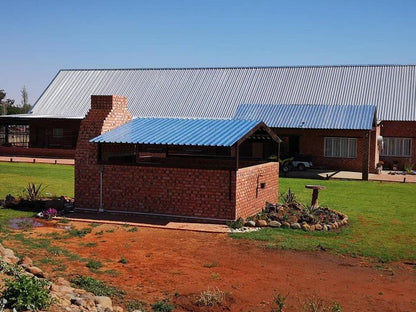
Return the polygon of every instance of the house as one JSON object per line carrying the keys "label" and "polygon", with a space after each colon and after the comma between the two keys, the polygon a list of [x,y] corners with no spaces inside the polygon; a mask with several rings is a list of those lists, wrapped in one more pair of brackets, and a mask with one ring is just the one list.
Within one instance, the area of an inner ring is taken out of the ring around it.
{"label": "house", "polygon": [[[91,96],[91,108],[81,123],[75,158],[75,196],[77,209],[132,213],[144,215],[166,216],[217,222],[223,222],[253,215],[265,207],[266,202],[277,202],[279,166],[277,159],[280,139],[263,122],[251,120],[221,119],[156,118],[139,118],[133,119],[127,107],[127,100],[124,96]],[[245,156],[241,151],[245,151],[250,156]]]}
{"label": "house", "polygon": [[[365,65],[361,66],[320,66],[274,67],[204,68],[154,69],[61,70],[38,100],[30,114],[18,116],[0,116],[0,139],[2,143],[0,155],[24,155],[74,157],[80,124],[89,108],[91,94],[123,94],[129,99],[129,110],[133,117],[192,118],[208,118],[225,119],[234,117],[240,105],[317,105],[336,106],[340,112],[340,106],[375,106],[380,134],[374,134],[378,129],[349,129],[348,121],[342,124],[345,128],[330,129],[320,128],[318,137],[331,139],[321,139],[310,145],[303,135],[312,121],[304,117],[302,128],[282,128],[278,125],[272,126],[275,132],[283,136],[282,150],[291,153],[312,154],[315,163],[329,169],[358,170],[367,166],[371,172],[379,158],[389,168],[396,164],[400,169],[409,163],[416,163],[416,65]],[[355,131],[371,131],[370,152],[368,166],[360,158],[363,152],[360,148],[364,134]],[[350,108],[348,112],[352,125],[360,119],[360,112]],[[330,146],[347,144],[348,154],[329,150]],[[301,109],[295,111],[285,110],[284,118],[291,119],[294,113],[302,113]],[[312,119],[320,120],[318,112]],[[338,119],[336,111],[331,118]],[[374,148],[377,139],[379,149]]]}

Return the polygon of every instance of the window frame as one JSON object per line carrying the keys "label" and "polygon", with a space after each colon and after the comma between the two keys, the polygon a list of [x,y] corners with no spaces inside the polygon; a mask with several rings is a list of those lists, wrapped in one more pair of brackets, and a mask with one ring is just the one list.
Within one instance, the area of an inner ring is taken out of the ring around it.
{"label": "window frame", "polygon": [[[383,157],[399,157],[408,158],[412,156],[412,138],[400,137],[383,137],[383,147],[381,151],[380,152],[380,156]],[[406,153],[405,149],[408,149],[408,154]]]}
{"label": "window frame", "polygon": [[340,158],[357,159],[357,138],[345,137],[324,137],[324,156],[330,158]]}

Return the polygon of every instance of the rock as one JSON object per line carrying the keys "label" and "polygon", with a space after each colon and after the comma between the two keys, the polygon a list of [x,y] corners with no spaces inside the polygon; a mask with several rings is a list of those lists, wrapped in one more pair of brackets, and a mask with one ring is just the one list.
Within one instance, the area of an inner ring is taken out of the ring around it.
{"label": "rock", "polygon": [[259,227],[267,227],[267,225],[268,225],[266,220],[256,220],[256,221],[255,225]]}
{"label": "rock", "polygon": [[328,231],[328,227],[325,223],[323,226],[323,229],[324,231]]}
{"label": "rock", "polygon": [[256,222],[251,220],[249,222],[248,220],[245,224],[245,226],[251,227],[255,227],[256,226]]}
{"label": "rock", "polygon": [[310,231],[310,227],[307,223],[303,223],[305,224],[302,224],[302,229],[305,231]]}
{"label": "rock", "polygon": [[73,287],[64,285],[58,285],[54,283],[52,283],[51,287],[51,291],[61,294],[73,293],[74,289]]}
{"label": "rock", "polygon": [[290,227],[293,229],[301,229],[301,225],[299,223],[295,222],[295,223],[290,224]]}
{"label": "rock", "polygon": [[55,284],[60,285],[70,286],[70,282],[67,280],[61,277],[58,277],[55,282]]}
{"label": "rock", "polygon": [[71,302],[73,304],[81,307],[87,310],[87,311],[98,312],[96,307],[94,301],[89,298],[79,297],[72,299]]}
{"label": "rock", "polygon": [[315,227],[316,232],[317,231],[321,231],[323,228],[321,224],[316,224]]}
{"label": "rock", "polygon": [[9,264],[16,264],[18,263],[20,259],[17,257],[13,255],[9,255],[11,256],[3,256],[3,261]]}
{"label": "rock", "polygon": [[270,221],[269,226],[275,228],[280,228],[282,225],[280,222],[276,221]]}
{"label": "rock", "polygon": [[298,216],[294,215],[290,215],[292,216],[289,216],[288,221],[290,224],[297,223],[298,219]]}
{"label": "rock", "polygon": [[122,307],[118,306],[113,306],[113,312],[124,312],[124,309]]}
{"label": "rock", "polygon": [[25,268],[28,267],[34,266],[33,265],[33,263],[32,259],[26,256],[25,256],[19,261],[19,265],[20,265]]}
{"label": "rock", "polygon": [[291,227],[290,226],[290,223],[286,222],[283,222],[282,225],[282,227],[287,228]]}
{"label": "rock", "polygon": [[333,228],[332,227],[329,223],[327,226],[328,231],[329,231]]}
{"label": "rock", "polygon": [[32,274],[38,277],[44,278],[44,274],[42,270],[39,268],[35,266],[31,266],[25,269],[27,270],[27,271]]}
{"label": "rock", "polygon": [[310,231],[315,231],[315,225],[311,225],[310,227]]}
{"label": "rock", "polygon": [[109,297],[105,296],[95,296],[94,299],[97,309],[99,312],[102,311],[102,312],[113,311],[112,301]]}

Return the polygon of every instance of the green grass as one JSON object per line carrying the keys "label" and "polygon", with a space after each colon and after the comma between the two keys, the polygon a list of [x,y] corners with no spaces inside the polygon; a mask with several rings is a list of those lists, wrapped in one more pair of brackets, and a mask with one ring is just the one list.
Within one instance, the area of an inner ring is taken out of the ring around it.
{"label": "green grass", "polygon": [[74,166],[44,164],[22,163],[12,163],[0,162],[0,198],[4,198],[8,194],[15,196],[21,195],[23,190],[28,184],[33,182],[37,185],[41,183],[46,186],[45,193],[58,196],[63,195],[73,197],[74,193]]}
{"label": "green grass", "polygon": [[311,199],[311,190],[304,188],[308,184],[326,185],[327,189],[319,192],[319,205],[341,211],[349,216],[350,225],[337,232],[305,232],[300,230],[280,229],[272,229],[268,228],[257,232],[230,235],[235,238],[246,238],[265,242],[263,246],[267,248],[303,250],[318,250],[322,247],[330,251],[337,253],[374,258],[379,261],[386,262],[400,260],[416,260],[416,238],[415,234],[416,220],[416,184],[391,183],[355,181],[292,179],[294,178],[280,178],[280,191],[285,192],[289,187],[296,195],[298,201],[309,204]]}

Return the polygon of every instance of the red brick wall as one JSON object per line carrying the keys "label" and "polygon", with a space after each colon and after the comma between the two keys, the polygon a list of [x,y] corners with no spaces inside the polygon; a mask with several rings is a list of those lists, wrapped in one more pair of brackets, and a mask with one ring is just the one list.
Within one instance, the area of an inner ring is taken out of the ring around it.
{"label": "red brick wall", "polygon": [[125,97],[112,95],[108,96],[97,96],[93,95],[91,98],[91,108],[81,123],[75,156],[75,193],[76,205],[79,207],[87,207],[91,201],[96,203],[97,208],[99,204],[99,176],[99,165],[97,165],[97,159],[98,149],[97,144],[89,143],[89,140],[105,132],[123,124],[133,119],[127,109],[127,100]]}
{"label": "red brick wall", "polygon": [[394,160],[399,163],[399,168],[402,169],[405,163],[416,163],[416,121],[383,121],[381,124],[381,128],[380,132],[383,137],[393,137],[408,138],[412,138],[412,146],[411,157],[392,157],[380,156],[380,160],[381,160],[385,163],[384,167],[391,168]]}
{"label": "red brick wall", "polygon": [[[274,128],[275,133],[280,136],[291,135],[297,135],[301,138],[299,142],[300,148],[300,154],[313,155],[313,165],[316,167],[320,167],[328,169],[341,170],[362,171],[363,165],[363,158],[365,146],[365,136],[367,131],[357,130],[323,130],[301,129],[284,129]],[[325,157],[324,152],[324,141],[325,137],[348,137],[357,139],[357,158],[341,158]],[[374,149],[375,148],[376,132],[372,130],[370,148],[374,151],[370,155],[370,171],[374,171],[377,161]]]}
{"label": "red brick wall", "polygon": [[[268,163],[244,168],[237,170],[236,205],[236,218],[240,217],[244,218],[253,215],[262,210],[265,206],[266,202],[275,203],[278,201],[279,164],[275,162]],[[265,188],[261,188],[261,183],[265,183]]]}
{"label": "red brick wall", "polygon": [[5,156],[17,156],[34,157],[57,158],[64,158],[73,159],[75,155],[75,149],[58,149],[36,148],[12,147],[0,146],[0,155]]}
{"label": "red brick wall", "polygon": [[[234,209],[235,203],[235,171],[180,168],[162,168],[137,166],[105,165],[103,175],[103,209],[108,210],[114,210],[193,217],[219,219],[235,219]],[[97,209],[97,201],[92,201],[82,207]],[[94,198],[99,196],[97,188]]]}

